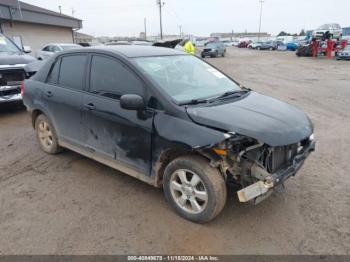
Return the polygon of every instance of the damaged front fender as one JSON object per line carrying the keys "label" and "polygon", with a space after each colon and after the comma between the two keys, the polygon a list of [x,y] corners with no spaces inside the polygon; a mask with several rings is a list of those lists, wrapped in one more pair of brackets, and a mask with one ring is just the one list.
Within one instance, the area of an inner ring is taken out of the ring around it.
{"label": "damaged front fender", "polygon": [[172,160],[181,155],[193,153],[198,153],[208,158],[210,156],[204,153],[206,148],[210,148],[225,140],[230,136],[224,132],[196,124],[196,123],[164,114],[156,114],[154,117],[154,130],[152,142],[152,165],[151,176],[156,177],[156,184],[160,187],[163,173],[166,165]]}

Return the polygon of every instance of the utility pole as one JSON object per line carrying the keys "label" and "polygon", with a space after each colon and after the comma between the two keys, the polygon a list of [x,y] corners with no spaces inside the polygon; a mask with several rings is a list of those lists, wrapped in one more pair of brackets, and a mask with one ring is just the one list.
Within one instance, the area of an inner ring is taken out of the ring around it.
{"label": "utility pole", "polygon": [[179,25],[179,27],[180,39],[182,36],[182,25]]}
{"label": "utility pole", "polygon": [[146,18],[144,18],[144,35],[146,41],[147,39],[147,31]]}
{"label": "utility pole", "polygon": [[59,13],[62,14],[61,5],[57,6],[59,7]]}
{"label": "utility pole", "polygon": [[234,31],[235,30],[232,30],[231,37],[231,43],[233,41]]}
{"label": "utility pole", "polygon": [[161,1],[163,0],[157,0],[157,3],[159,7],[160,23],[160,35],[161,39],[163,39],[163,35],[162,24],[162,7],[163,7],[165,3],[163,2]]}
{"label": "utility pole", "polygon": [[264,0],[259,0],[261,6],[260,7],[260,15],[259,24],[259,28],[258,41],[260,41],[261,27],[262,16],[262,12]]}
{"label": "utility pole", "polygon": [[72,14],[72,18],[73,16],[74,18],[75,10],[72,6],[71,10]]}

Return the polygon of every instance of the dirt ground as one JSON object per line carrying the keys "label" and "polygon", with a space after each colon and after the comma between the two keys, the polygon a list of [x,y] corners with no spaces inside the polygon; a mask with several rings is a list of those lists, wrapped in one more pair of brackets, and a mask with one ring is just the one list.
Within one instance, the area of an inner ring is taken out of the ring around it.
{"label": "dirt ground", "polygon": [[249,50],[230,48],[225,58],[207,59],[212,63],[245,85],[259,92],[278,98],[301,108],[308,113],[314,123],[317,146],[316,152],[310,156],[297,176],[287,181],[285,191],[256,206],[241,204],[234,198],[230,198],[222,214],[209,224],[200,225],[189,222],[176,215],[167,204],[161,191],[91,160],[69,151],[55,156],[47,155],[40,150],[30,123],[29,116],[23,108],[1,107],[0,112],[0,254],[204,254],[350,254],[350,63],[297,57],[292,53]]}

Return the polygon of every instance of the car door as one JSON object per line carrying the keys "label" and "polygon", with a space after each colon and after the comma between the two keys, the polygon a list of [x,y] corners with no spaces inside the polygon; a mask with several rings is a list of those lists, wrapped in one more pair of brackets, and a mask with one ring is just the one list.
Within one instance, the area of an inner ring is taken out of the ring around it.
{"label": "car door", "polygon": [[83,109],[82,126],[84,130],[85,146],[92,152],[98,156],[114,162],[123,164],[145,174],[149,175],[151,166],[151,135],[152,129],[153,113],[148,111],[142,112],[122,109],[120,103],[120,97],[125,94],[137,94],[144,97],[145,93],[144,85],[140,78],[133,71],[120,61],[110,56],[94,54],[90,58],[90,84],[89,92],[83,96]]}
{"label": "car door", "polygon": [[67,142],[76,146],[82,146],[81,121],[81,106],[84,86],[85,84],[87,60],[87,54],[77,53],[79,54],[72,54],[59,57],[58,58],[53,65],[47,79],[42,99],[44,103],[44,108],[47,110],[48,116],[53,123],[58,136],[61,141]]}

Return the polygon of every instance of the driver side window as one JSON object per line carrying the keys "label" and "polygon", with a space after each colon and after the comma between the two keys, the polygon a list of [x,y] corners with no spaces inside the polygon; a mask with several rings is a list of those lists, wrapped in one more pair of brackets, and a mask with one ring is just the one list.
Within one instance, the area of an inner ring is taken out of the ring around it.
{"label": "driver side window", "polygon": [[93,55],[91,63],[90,80],[90,92],[104,96],[112,98],[119,99],[122,95],[127,94],[135,94],[143,96],[143,84],[139,78],[130,70],[124,65],[122,63],[111,57],[97,55]]}

